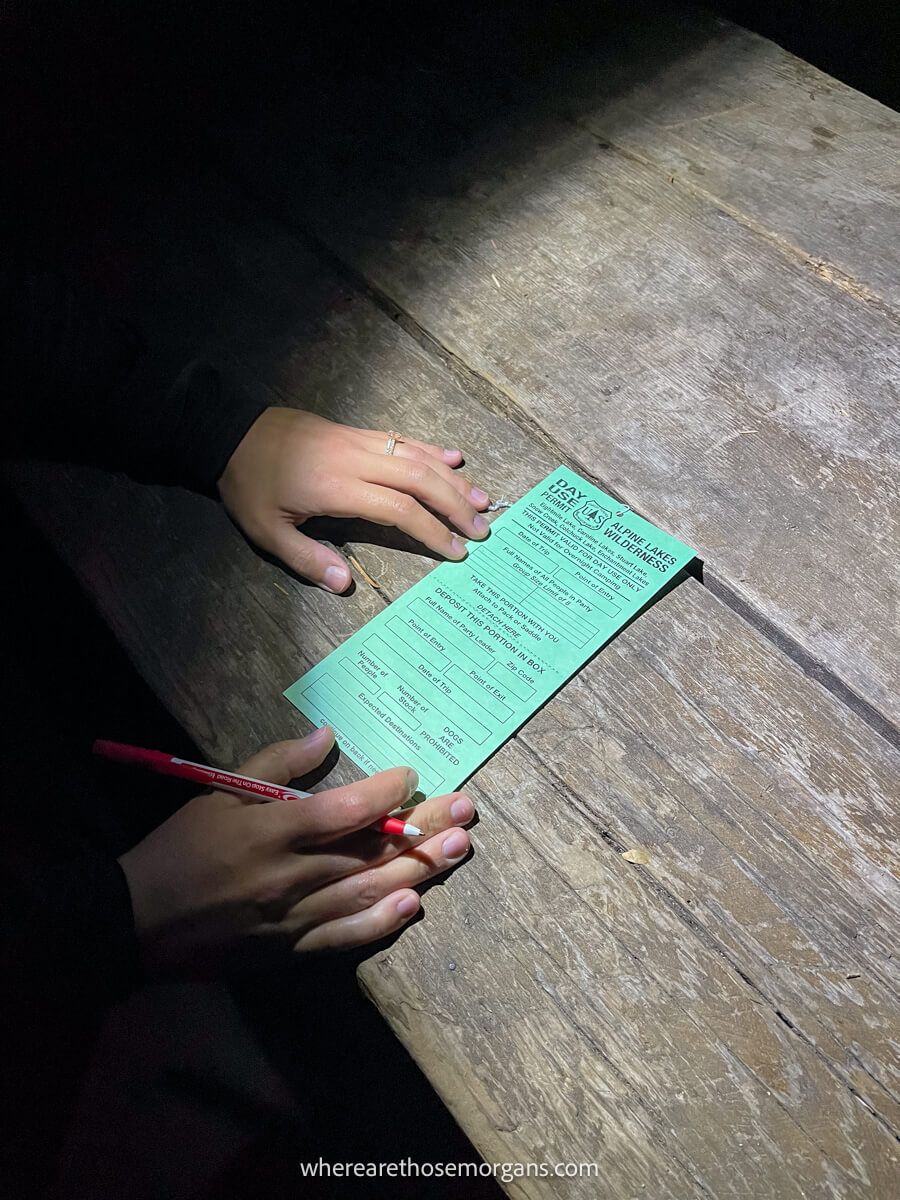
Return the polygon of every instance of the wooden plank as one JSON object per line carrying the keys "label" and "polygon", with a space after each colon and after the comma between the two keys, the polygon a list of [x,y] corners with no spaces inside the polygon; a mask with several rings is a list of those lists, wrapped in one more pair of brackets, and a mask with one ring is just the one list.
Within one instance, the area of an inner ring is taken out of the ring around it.
{"label": "wooden plank", "polygon": [[[402,22],[386,29],[380,16],[368,24],[359,12],[338,36],[345,70],[335,73],[334,29],[327,22],[285,24],[283,11],[259,40],[256,88],[264,90],[265,104],[231,100],[231,120],[221,146],[228,155],[242,129],[254,143],[271,136],[271,151],[281,156],[299,141],[315,140],[316,155],[308,167],[313,186],[343,157],[355,159],[361,175],[391,171],[395,200],[417,186],[440,159],[436,150],[481,138],[502,112],[518,107],[522,119],[549,114],[581,124],[630,153],[649,159],[680,186],[693,187],[837,285],[900,310],[900,238],[896,205],[900,176],[900,116],[884,105],[833,78],[767,40],[703,10],[683,4],[580,4],[577,0],[529,9],[500,1],[465,21],[429,10],[429,28]],[[235,44],[236,32],[223,30],[217,61]],[[255,58],[242,39],[242,66]],[[313,130],[302,128],[298,116],[315,117]],[[480,52],[490,46],[489,70]],[[441,192],[440,175],[427,178]]]}
{"label": "wooden plank", "polygon": [[[832,1047],[814,1051],[793,1005],[749,987],[747,958],[737,970],[720,947],[674,912],[642,871],[625,865],[591,813],[572,807],[557,780],[545,778],[526,749],[513,742],[480,774],[473,790],[480,812],[475,863],[426,898],[427,920],[362,969],[366,987],[482,1152],[494,1161],[599,1161],[604,1184],[613,1194],[720,1195],[887,1195],[892,1138],[823,1060]],[[302,722],[278,696],[284,680],[322,656],[372,612],[373,594],[363,590],[343,605],[295,584],[253,556],[216,507],[177,492],[167,496],[120,481],[45,472],[31,478],[44,500],[58,490],[51,528],[153,682],[209,754],[233,762],[258,742],[296,732]],[[838,937],[830,955],[817,955],[819,979],[843,1013],[849,1046],[858,1035],[868,1044],[884,1013],[877,980],[844,982],[844,969],[876,961],[868,952],[851,957]],[[719,887],[709,889],[714,846],[691,845],[689,835],[673,861],[699,859],[690,882],[692,897],[713,911],[753,863],[748,852],[736,862],[719,846]],[[780,942],[780,972],[789,946],[801,960],[806,936],[792,929],[790,914],[744,896],[731,903],[760,942]],[[510,1190],[524,1196],[594,1197],[595,1182],[554,1185],[532,1181]],[[622,670],[635,694],[645,694],[639,625],[624,636],[638,640]],[[586,714],[569,712],[563,696],[556,703],[570,724],[556,752],[583,753],[570,728]],[[604,756],[639,762],[634,746],[604,732]],[[667,846],[652,849],[654,872],[672,870]],[[602,808],[607,797],[596,786],[582,796]],[[646,803],[647,786],[632,799],[637,811]],[[795,1017],[790,1027],[779,1015],[781,1003]],[[651,735],[648,758],[664,753]],[[858,1065],[854,1071],[871,1090],[872,1081]],[[591,689],[606,691],[602,675]]]}
{"label": "wooden plank", "polygon": [[[640,647],[621,656],[617,640],[517,735],[541,779],[544,820],[547,791],[591,818],[592,828],[621,849],[637,845],[659,847],[663,858],[650,869],[690,924],[695,918],[741,971],[747,973],[785,1022],[797,1028],[836,1063],[844,1063],[843,1079],[893,1123],[898,1124],[896,1038],[897,798],[900,756],[837,700],[810,682],[762,637],[691,582],[644,616]],[[421,574],[390,548],[367,552],[367,567],[392,596],[406,588]],[[568,842],[554,866],[570,876],[572,848]],[[849,1000],[863,976],[876,991]],[[537,803],[526,826],[540,829],[542,808]],[[867,968],[839,964],[858,963],[863,953]]]}
{"label": "wooden plank", "polygon": [[[426,898],[428,919],[362,968],[366,986],[484,1154],[497,1161],[601,1161],[604,1188],[613,1194],[840,1195],[886,1194],[892,1164],[891,949],[896,907],[885,867],[892,844],[890,798],[898,760],[882,740],[692,580],[629,629],[478,775],[473,787],[481,812],[475,863]],[[253,556],[214,504],[177,492],[163,493],[92,473],[42,471],[20,477],[20,486],[151,682],[210,755],[233,762],[260,742],[298,730],[304,722],[279,696],[282,687],[375,612],[383,600],[365,588],[344,602],[301,586]],[[161,336],[182,339],[189,319],[223,339],[255,378],[338,418],[428,435],[438,413],[451,438],[478,447],[478,475],[499,490],[521,489],[554,464],[546,447],[473,401],[457,380],[371,305],[350,294],[278,228],[249,228],[218,218],[207,195],[202,208],[212,262],[196,273],[195,290],[180,298],[170,288],[172,264],[197,260],[198,244],[173,238],[155,254],[164,289],[149,288]],[[390,593],[410,583],[426,565],[396,551],[356,550]],[[527,1181],[510,1187],[521,1196],[596,1196],[596,1181]],[[625,865],[618,852],[639,840],[651,848],[648,868]]]}
{"label": "wooden plank", "polygon": [[661,14],[648,40],[646,20],[620,30],[610,46],[571,80],[574,95],[566,97],[568,112],[584,127],[655,164],[668,176],[725,209],[832,283],[867,302],[885,302],[900,312],[900,115],[827,75],[764,38],[702,12],[675,11]]}
{"label": "wooden plank", "polygon": [[[893,314],[828,281],[759,228],[700,191],[681,186],[655,162],[649,147],[649,118],[634,124],[645,161],[556,115],[568,100],[578,110],[585,98],[564,79],[552,101],[528,102],[475,133],[467,89],[429,86],[444,121],[472,134],[460,146],[427,148],[421,129],[400,129],[412,104],[408,90],[387,96],[372,120],[353,109],[356,152],[322,158],[297,139],[229,131],[227,155],[288,219],[305,223],[424,338],[436,341],[520,423],[532,423],[574,464],[699,550],[709,583],[896,741],[900,706],[897,676],[900,594],[896,564],[900,510],[900,406],[896,403],[900,336]],[[671,69],[657,101],[652,80],[634,102],[654,111],[655,148],[666,142],[658,127],[684,118]],[[783,203],[805,224],[816,193],[801,201],[800,176],[788,170]],[[882,202],[867,207],[872,258],[878,237],[891,241]],[[873,102],[864,155],[891,146]],[[835,205],[862,162],[850,156],[833,177]],[[384,166],[362,147],[388,142],[393,121],[399,143]],[[637,136],[622,109],[614,136]],[[777,190],[775,160],[768,160],[769,190]],[[762,166],[754,195],[765,192]],[[318,128],[316,152],[329,136]],[[779,103],[770,85],[766,104]]]}

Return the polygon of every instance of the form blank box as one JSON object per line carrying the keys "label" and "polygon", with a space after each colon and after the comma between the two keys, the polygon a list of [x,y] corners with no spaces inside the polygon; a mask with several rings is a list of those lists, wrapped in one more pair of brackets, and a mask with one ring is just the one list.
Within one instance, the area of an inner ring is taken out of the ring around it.
{"label": "form blank box", "polygon": [[522,701],[527,701],[535,694],[536,690],[502,664],[498,662],[491,667],[488,673],[497,680],[500,687],[505,689]]}
{"label": "form blank box", "polygon": [[448,664],[450,660],[445,652],[440,649],[414,628],[409,622],[395,616],[388,620],[383,631],[387,635],[394,638],[405,647],[407,656],[419,656],[431,665],[442,671]]}
{"label": "form blank box", "polygon": [[601,612],[610,617],[616,617],[621,612],[621,608],[585,584],[577,580],[566,571],[560,570],[555,578],[573,594],[579,596],[595,607]]}
{"label": "form blank box", "polygon": [[[486,689],[472,677],[465,674],[459,667],[453,666],[447,670],[446,675],[472,703],[482,708],[486,716],[502,723],[508,716],[512,716],[513,710],[506,705]],[[503,714],[492,710],[501,710]]]}

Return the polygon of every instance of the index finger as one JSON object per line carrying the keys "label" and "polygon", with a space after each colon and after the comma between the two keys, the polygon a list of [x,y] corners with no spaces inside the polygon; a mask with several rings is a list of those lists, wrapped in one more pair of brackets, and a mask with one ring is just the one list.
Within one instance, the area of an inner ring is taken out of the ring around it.
{"label": "index finger", "polygon": [[313,794],[306,798],[281,801],[271,805],[272,820],[286,839],[299,845],[313,846],[331,841],[366,827],[382,816],[406,803],[418,789],[418,774],[411,768],[397,767],[347,785]]}

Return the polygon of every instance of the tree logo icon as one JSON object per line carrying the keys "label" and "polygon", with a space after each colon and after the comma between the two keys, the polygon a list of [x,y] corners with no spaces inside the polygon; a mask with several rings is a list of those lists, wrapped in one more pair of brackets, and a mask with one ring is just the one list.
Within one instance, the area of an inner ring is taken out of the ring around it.
{"label": "tree logo icon", "polygon": [[603,508],[593,501],[586,501],[573,515],[576,521],[584,527],[593,530],[600,530],[608,519],[612,516],[612,511]]}

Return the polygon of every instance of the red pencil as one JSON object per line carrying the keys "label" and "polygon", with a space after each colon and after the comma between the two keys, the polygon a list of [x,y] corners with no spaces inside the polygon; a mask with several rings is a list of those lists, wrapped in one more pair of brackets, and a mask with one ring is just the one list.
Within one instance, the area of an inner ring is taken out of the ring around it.
{"label": "red pencil", "polygon": [[[93,753],[108,760],[127,765],[137,766],[165,775],[187,779],[200,785],[241,795],[249,795],[264,801],[289,800],[310,798],[313,794],[295,789],[284,787],[265,781],[182,759],[161,752],[99,739],[93,743]],[[374,823],[373,828],[385,833],[401,836],[421,837],[424,833],[417,827],[396,817],[384,816]]]}

